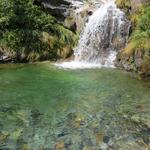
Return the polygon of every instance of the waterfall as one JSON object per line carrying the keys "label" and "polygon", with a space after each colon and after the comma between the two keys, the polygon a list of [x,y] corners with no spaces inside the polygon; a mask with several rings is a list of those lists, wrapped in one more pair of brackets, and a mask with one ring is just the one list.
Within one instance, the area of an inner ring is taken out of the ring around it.
{"label": "waterfall", "polygon": [[114,67],[114,61],[116,57],[117,52],[122,49],[125,45],[127,41],[128,37],[130,23],[129,22],[126,18],[124,12],[123,12],[119,9],[116,7],[115,0],[108,0],[103,4],[102,4],[100,8],[99,8],[89,17],[89,21],[88,21],[82,34],[81,35],[78,45],[74,50],[74,52],[75,60],[69,63],[63,63],[62,65],[63,67],[72,68],[77,68],[104,67]]}

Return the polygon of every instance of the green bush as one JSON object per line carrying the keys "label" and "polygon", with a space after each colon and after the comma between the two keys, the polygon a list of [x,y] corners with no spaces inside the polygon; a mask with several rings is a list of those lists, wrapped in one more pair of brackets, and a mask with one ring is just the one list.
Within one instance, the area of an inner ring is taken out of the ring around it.
{"label": "green bush", "polygon": [[[30,61],[46,59],[56,59],[60,56],[57,55],[57,51],[67,45],[70,45],[70,49],[75,45],[76,41],[76,35],[58,23],[56,19],[50,15],[42,11],[42,10],[39,6],[33,5],[33,1],[31,0],[0,0],[0,51],[4,53],[8,52],[11,53],[15,54],[17,60],[22,59],[26,61]],[[43,33],[47,33],[47,35],[51,38],[50,42],[49,40],[44,40]],[[30,57],[30,55],[34,55],[37,57]]]}
{"label": "green bush", "polygon": [[136,43],[134,49],[141,49],[145,51],[145,50],[149,50],[150,48],[150,6],[143,6],[143,9],[141,13],[138,18],[140,19],[137,20],[137,24],[134,31],[133,32],[131,37],[131,41],[129,42],[133,42]]}

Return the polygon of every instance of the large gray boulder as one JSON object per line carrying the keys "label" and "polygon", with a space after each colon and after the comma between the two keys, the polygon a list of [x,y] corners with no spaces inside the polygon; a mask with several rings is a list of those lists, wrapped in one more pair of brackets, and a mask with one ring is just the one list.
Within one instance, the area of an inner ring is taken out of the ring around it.
{"label": "large gray boulder", "polygon": [[59,20],[62,21],[64,21],[67,16],[69,16],[71,10],[73,6],[82,4],[82,0],[34,0],[34,4],[40,5],[48,12]]}

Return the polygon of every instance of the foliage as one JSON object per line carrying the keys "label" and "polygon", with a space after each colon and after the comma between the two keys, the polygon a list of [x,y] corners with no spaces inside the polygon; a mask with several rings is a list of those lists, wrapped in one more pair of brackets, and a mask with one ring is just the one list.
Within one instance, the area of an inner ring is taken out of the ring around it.
{"label": "foliage", "polygon": [[138,15],[136,22],[136,25],[134,31],[132,33],[128,46],[125,48],[129,51],[135,51],[137,49],[141,49],[143,51],[150,50],[150,6],[143,6],[139,14]]}
{"label": "foliage", "polygon": [[[43,12],[41,8],[39,6],[33,5],[33,1],[31,0],[0,0],[0,51],[4,53],[5,52],[13,54],[15,54],[17,59],[22,59],[26,61],[32,61],[36,60],[57,58],[58,57],[57,53],[58,49],[60,49],[64,46],[69,44],[71,49],[74,45],[76,41],[76,36],[70,31],[66,29],[61,25],[59,24],[55,18],[50,15]],[[44,34],[42,33],[47,33],[48,36],[52,39],[49,41],[44,40]]]}
{"label": "foliage", "polygon": [[149,0],[145,0],[139,1],[136,5],[136,1],[128,0],[116,0],[116,5],[117,3],[118,7],[125,11],[126,14],[131,21],[132,25],[132,32],[131,32],[129,40],[126,47],[119,53],[117,58],[119,62],[121,67],[123,67],[128,70],[133,70],[139,73],[141,77],[146,77],[150,76],[150,2]]}

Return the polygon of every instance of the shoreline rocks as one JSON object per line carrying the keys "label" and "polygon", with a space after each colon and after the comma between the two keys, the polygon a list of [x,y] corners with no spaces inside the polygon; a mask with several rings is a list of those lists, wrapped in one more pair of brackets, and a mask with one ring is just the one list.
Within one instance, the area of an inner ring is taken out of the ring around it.
{"label": "shoreline rocks", "polygon": [[[150,45],[146,43],[148,41],[149,43],[149,38],[146,39],[143,44],[146,45],[145,47],[140,45],[142,43],[139,43],[138,39],[134,40],[132,39],[135,35],[136,30],[140,30],[137,27],[139,26],[138,19],[144,17],[145,17],[143,12],[143,14],[140,12],[145,8],[150,5],[150,4],[149,0],[127,0],[129,1],[121,0],[116,0],[116,3],[119,8],[123,10],[131,21],[132,26],[131,27],[129,40],[128,41],[126,47],[119,52],[116,59],[115,65],[120,68],[131,72],[136,72],[139,76],[141,78],[145,79],[149,79],[150,77]],[[142,34],[144,33],[145,35],[147,31],[142,32],[141,30],[138,34]],[[141,35],[139,35],[140,38]]]}

